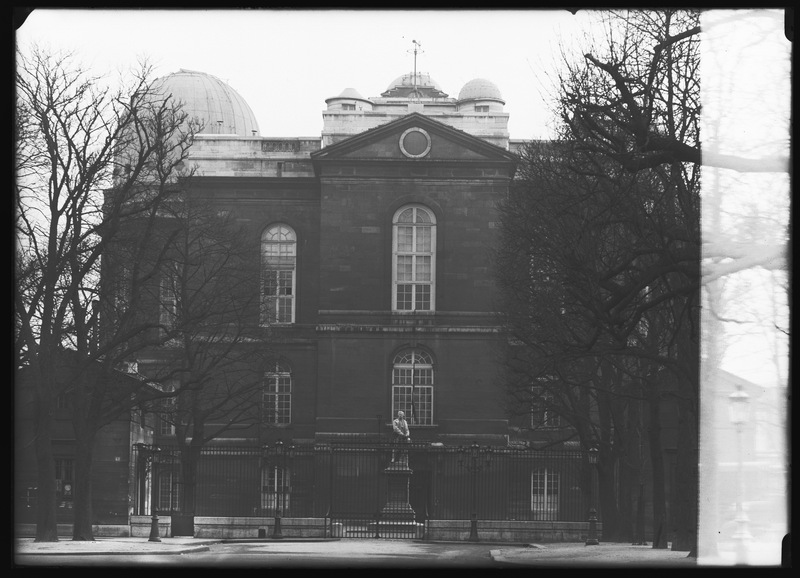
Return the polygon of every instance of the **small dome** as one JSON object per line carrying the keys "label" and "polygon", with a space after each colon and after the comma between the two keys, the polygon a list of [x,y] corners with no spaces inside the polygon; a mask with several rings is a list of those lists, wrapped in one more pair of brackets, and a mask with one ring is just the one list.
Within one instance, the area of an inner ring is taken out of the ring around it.
{"label": "small dome", "polygon": [[226,83],[212,75],[200,72],[181,69],[179,71],[158,79],[154,82],[154,89],[165,96],[171,94],[173,98],[183,104],[183,110],[190,118],[196,118],[205,125],[199,134],[234,134],[240,136],[252,136],[259,133],[259,127],[254,114],[242,96]]}
{"label": "small dome", "polygon": [[364,100],[363,96],[354,88],[347,88],[336,98],[342,98],[359,99]]}
{"label": "small dome", "polygon": [[334,101],[343,100],[359,100],[369,104],[371,106],[372,102],[364,98],[356,89],[352,88],[346,88],[337,96],[328,98],[324,101],[328,104]]}
{"label": "small dome", "polygon": [[403,97],[408,96],[413,91],[415,86],[421,96],[432,97],[447,97],[447,94],[442,91],[440,86],[436,81],[432,79],[428,73],[416,72],[416,78],[414,73],[410,72],[395,79],[382,94],[382,96],[399,96]]}
{"label": "small dome", "polygon": [[494,100],[499,101],[505,104],[501,94],[497,86],[492,82],[486,79],[479,78],[468,81],[462,88],[459,94],[458,101],[471,100]]}

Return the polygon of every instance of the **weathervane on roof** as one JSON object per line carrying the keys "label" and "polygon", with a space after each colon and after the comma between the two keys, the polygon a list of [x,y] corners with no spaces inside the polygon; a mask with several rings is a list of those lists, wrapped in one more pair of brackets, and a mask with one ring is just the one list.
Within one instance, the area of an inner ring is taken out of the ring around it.
{"label": "weathervane on roof", "polygon": [[417,90],[417,54],[423,52],[421,48],[421,43],[415,40],[411,40],[414,45],[414,49],[407,52],[413,52],[414,58],[414,68],[412,82],[413,80],[413,90],[411,95],[418,98],[419,94]]}

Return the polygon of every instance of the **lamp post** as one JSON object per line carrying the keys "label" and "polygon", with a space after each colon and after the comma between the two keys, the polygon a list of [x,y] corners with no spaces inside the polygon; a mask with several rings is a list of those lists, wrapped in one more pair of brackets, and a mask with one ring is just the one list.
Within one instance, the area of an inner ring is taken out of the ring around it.
{"label": "lamp post", "polygon": [[590,504],[589,511],[589,530],[588,537],[585,543],[586,546],[597,545],[599,544],[597,537],[596,525],[597,521],[597,513],[594,504],[593,492],[594,482],[594,472],[598,459],[598,448],[594,446],[589,449],[590,476],[589,499]]}
{"label": "lamp post", "polygon": [[749,395],[743,391],[741,385],[737,385],[737,390],[729,395],[729,417],[737,432],[737,477],[736,514],[735,518],[736,530],[733,537],[736,548],[736,563],[742,565],[747,563],[746,543],[750,537],[748,530],[748,519],[743,508],[744,482],[743,475],[743,430],[748,418]]}
{"label": "lamp post", "polygon": [[145,466],[144,471],[144,480],[148,475],[148,471],[152,472],[150,504],[151,508],[151,525],[149,541],[154,542],[160,542],[158,530],[158,520],[156,508],[156,481],[155,468],[156,458],[162,449],[158,446],[141,443],[136,444],[139,454],[143,458]]}
{"label": "lamp post", "polygon": [[[276,482],[278,485],[276,496],[275,519],[274,528],[271,539],[282,539],[281,518],[281,503],[284,491],[285,471],[285,454],[282,440],[278,439],[275,444],[274,452],[276,457],[281,459],[280,479],[276,473]],[[279,469],[276,462],[276,470]]]}
{"label": "lamp post", "polygon": [[[484,467],[488,466],[491,460],[491,447],[481,448],[477,442],[473,442],[469,448],[459,447],[460,456],[458,462],[459,466],[464,467],[471,475],[471,517],[470,534],[468,540],[474,542],[478,542],[477,523],[477,475]],[[464,458],[465,454],[468,458],[468,462],[465,463]],[[484,461],[481,460],[481,454],[485,455]]]}

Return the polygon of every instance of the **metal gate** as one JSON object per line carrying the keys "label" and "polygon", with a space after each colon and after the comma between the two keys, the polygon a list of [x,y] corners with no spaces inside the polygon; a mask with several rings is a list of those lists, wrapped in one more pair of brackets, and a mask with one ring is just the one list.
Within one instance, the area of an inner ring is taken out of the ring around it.
{"label": "metal gate", "polygon": [[180,477],[181,457],[176,448],[162,447],[152,456],[142,444],[134,445],[132,457],[137,466],[134,490],[134,512],[210,516],[309,518],[323,519],[331,534],[347,538],[424,538],[422,531],[433,520],[495,520],[584,522],[590,505],[592,477],[589,460],[583,451],[522,449],[502,447],[456,447],[425,443],[404,444],[335,441],[327,443],[203,448],[198,460],[191,511],[182,507],[189,490]]}
{"label": "metal gate", "polygon": [[374,538],[407,539],[422,537],[422,529],[427,516],[428,476],[424,474],[423,461],[420,454],[409,447],[402,451],[390,444],[360,445],[332,444],[330,448],[329,485],[329,516],[334,532],[339,532],[342,538]]}

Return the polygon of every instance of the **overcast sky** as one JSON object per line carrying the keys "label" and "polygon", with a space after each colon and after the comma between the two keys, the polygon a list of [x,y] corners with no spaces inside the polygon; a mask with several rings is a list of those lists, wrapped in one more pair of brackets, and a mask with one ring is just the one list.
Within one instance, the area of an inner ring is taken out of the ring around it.
{"label": "overcast sky", "polygon": [[555,52],[560,40],[575,38],[590,16],[582,12],[576,16],[565,10],[473,11],[231,10],[36,10],[18,31],[19,43],[37,42],[44,47],[77,51],[80,61],[95,73],[110,74],[136,66],[139,56],[149,56],[158,77],[185,68],[219,76],[244,97],[256,115],[262,136],[320,136],[325,100],[351,86],[367,98],[380,95],[396,77],[414,70],[413,39],[420,43],[422,52],[417,56],[417,71],[428,73],[450,97],[457,97],[462,85],[474,78],[487,78],[497,85],[506,101],[511,139],[546,138],[552,116],[541,98],[552,72]]}

